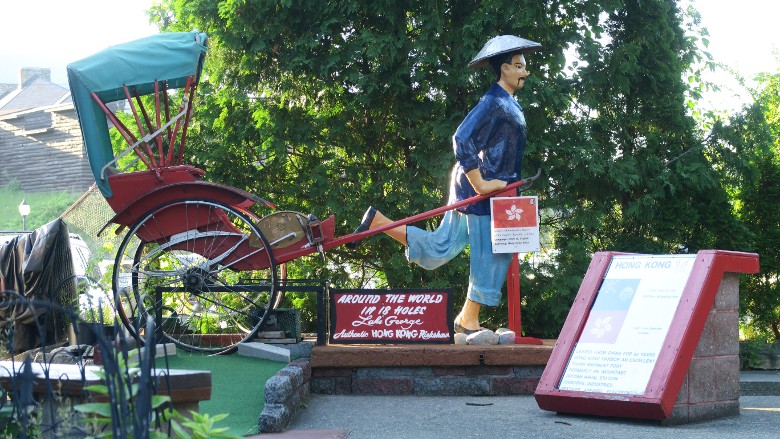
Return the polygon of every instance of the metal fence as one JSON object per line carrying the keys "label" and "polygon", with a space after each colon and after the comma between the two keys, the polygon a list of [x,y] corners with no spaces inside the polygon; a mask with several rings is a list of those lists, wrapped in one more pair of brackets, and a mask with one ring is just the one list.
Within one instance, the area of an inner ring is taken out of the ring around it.
{"label": "metal fence", "polygon": [[[102,325],[86,324],[73,311],[47,301],[29,300],[11,290],[0,293],[4,305],[29,308],[30,312],[43,316],[34,323],[41,336],[40,347],[20,355],[9,355],[6,360],[0,361],[0,438],[81,438],[85,437],[146,438],[156,434],[171,435],[171,427],[165,415],[172,407],[170,401],[158,395],[171,394],[171,388],[160,389],[160,384],[170,381],[155,379],[170,372],[155,367],[155,349],[143,349],[138,352],[134,351],[135,341],[126,335],[118,321],[102,321]],[[96,341],[94,345],[64,344],[46,338],[47,319],[58,314],[65,315],[76,339],[85,332],[91,332]],[[10,352],[14,351],[13,325],[6,325]],[[153,322],[149,321],[146,327],[146,344],[152,345]],[[110,326],[111,331],[104,331],[104,325]]]}

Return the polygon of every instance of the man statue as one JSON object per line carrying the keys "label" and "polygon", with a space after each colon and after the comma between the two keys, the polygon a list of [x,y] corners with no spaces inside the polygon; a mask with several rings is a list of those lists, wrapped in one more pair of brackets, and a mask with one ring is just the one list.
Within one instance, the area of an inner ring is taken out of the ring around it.
{"label": "man statue", "polygon": [[[512,95],[524,86],[528,73],[524,55],[541,47],[539,43],[511,35],[505,35],[490,39],[469,64],[470,67],[491,66],[497,80],[461,123],[453,137],[453,146],[456,160],[451,179],[450,204],[477,195],[492,193],[504,189],[508,183],[519,181],[523,154],[526,143],[526,124],[522,109]],[[438,267],[452,259],[464,249],[466,245],[470,245],[470,272],[467,298],[454,323],[455,332],[470,334],[485,329],[480,326],[479,311],[482,306],[498,306],[501,296],[501,290],[513,255],[505,253],[493,254],[491,242],[490,200],[486,199],[446,213],[438,228],[431,232],[412,226],[400,226],[384,232],[406,246],[407,259],[429,270]],[[391,220],[373,207],[369,207],[355,233],[390,224]]]}

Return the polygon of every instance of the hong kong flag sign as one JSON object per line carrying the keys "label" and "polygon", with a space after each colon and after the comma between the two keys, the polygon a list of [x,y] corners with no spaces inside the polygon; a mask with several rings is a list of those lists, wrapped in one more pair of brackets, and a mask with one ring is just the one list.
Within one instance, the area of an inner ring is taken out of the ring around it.
{"label": "hong kong flag sign", "polygon": [[539,225],[538,196],[523,196],[521,197],[496,197],[491,199],[491,236],[493,253],[507,253],[536,252],[540,250],[539,235]]}

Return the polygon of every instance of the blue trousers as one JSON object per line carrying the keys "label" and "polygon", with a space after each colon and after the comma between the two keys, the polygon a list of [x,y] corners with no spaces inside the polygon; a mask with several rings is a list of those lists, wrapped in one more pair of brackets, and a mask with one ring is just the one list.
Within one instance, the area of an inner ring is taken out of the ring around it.
{"label": "blue trousers", "polygon": [[472,301],[488,306],[498,306],[501,296],[501,292],[513,254],[509,253],[493,254],[492,249],[490,231],[490,216],[470,215],[448,210],[437,229],[433,231],[426,231],[410,225],[406,228],[408,246],[406,252],[407,259],[427,270],[435,269],[454,258],[468,245],[470,246],[470,272],[467,296]]}

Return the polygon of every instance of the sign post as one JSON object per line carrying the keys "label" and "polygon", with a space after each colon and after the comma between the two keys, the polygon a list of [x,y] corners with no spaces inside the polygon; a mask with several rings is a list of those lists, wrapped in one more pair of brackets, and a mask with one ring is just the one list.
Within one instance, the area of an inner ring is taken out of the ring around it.
{"label": "sign post", "polygon": [[515,254],[510,264],[507,275],[507,294],[508,316],[508,328],[515,333],[515,344],[527,344],[542,345],[543,341],[540,338],[524,336],[522,335],[521,302],[520,283],[519,260],[518,255]]}
{"label": "sign post", "polygon": [[491,199],[491,236],[494,253],[514,253],[507,275],[508,328],[516,333],[515,344],[543,344],[542,340],[534,337],[522,337],[521,301],[520,284],[519,259],[517,252],[536,252],[540,250],[539,227],[538,196],[518,197],[509,197],[496,197]]}

